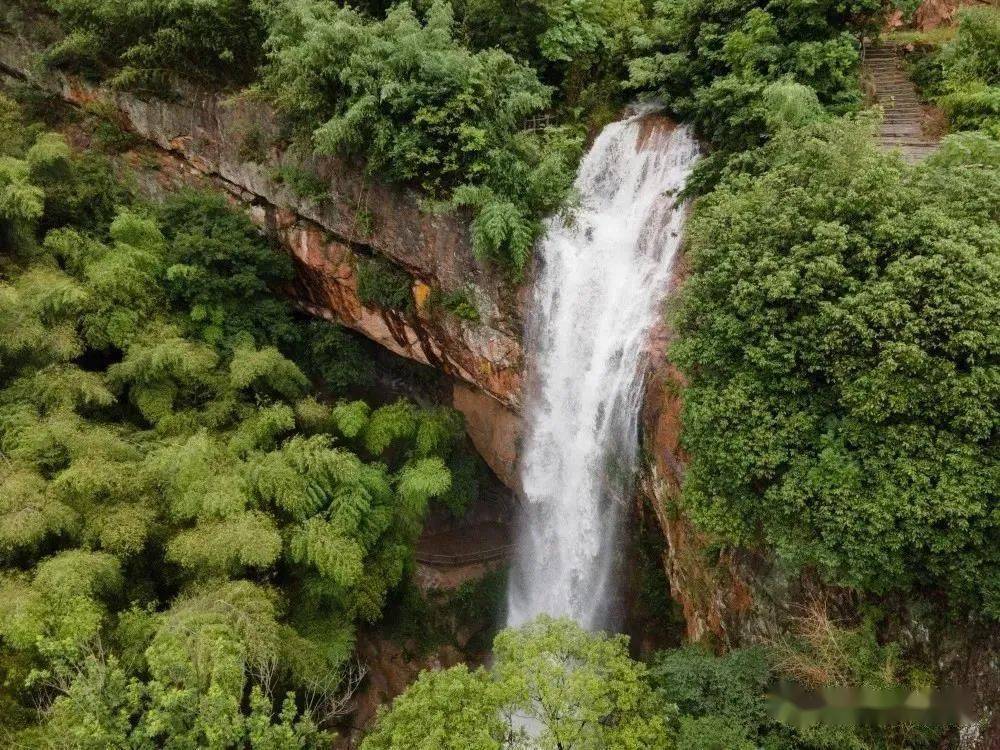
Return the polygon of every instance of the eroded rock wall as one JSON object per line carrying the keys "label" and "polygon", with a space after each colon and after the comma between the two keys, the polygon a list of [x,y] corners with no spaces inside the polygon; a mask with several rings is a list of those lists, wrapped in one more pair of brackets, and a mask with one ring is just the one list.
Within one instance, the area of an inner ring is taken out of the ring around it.
{"label": "eroded rock wall", "polygon": [[[115,91],[69,76],[41,71],[36,63],[38,50],[26,40],[0,35],[0,66],[6,74],[32,81],[77,106],[110,105],[120,113],[127,128],[183,163],[171,177],[202,177],[213,181],[252,208],[255,221],[275,231],[295,258],[300,270],[300,302],[311,311],[339,321],[402,355],[436,367],[475,386],[511,409],[519,407],[521,351],[519,338],[520,322],[514,291],[499,272],[477,261],[471,254],[466,216],[429,211],[414,192],[370,179],[360,165],[342,159],[299,154],[283,140],[279,122],[266,105],[239,95],[227,96],[186,87],[176,99],[168,101]],[[462,320],[419,304],[416,313],[409,316],[364,305],[357,297],[356,260],[364,255],[381,255],[413,276],[415,301],[426,302],[431,289],[465,293],[477,310],[481,322]],[[289,173],[305,174],[325,188],[321,199],[300,195],[290,186]]]}
{"label": "eroded rock wall", "polygon": [[[503,482],[513,487],[518,434],[522,365],[520,305],[515,290],[502,274],[472,257],[466,215],[429,211],[415,192],[378,182],[366,175],[361,165],[343,159],[303,155],[283,140],[279,121],[267,106],[251,99],[187,88],[170,101],[115,91],[79,79],[41,69],[37,62],[39,49],[26,39],[0,35],[0,71],[10,78],[25,79],[83,109],[101,105],[120,116],[122,124],[148,144],[123,156],[130,162],[144,191],[155,196],[184,185],[220,187],[248,209],[254,222],[278,239],[291,255],[299,272],[291,296],[309,314],[341,323],[397,354],[437,368],[455,378],[454,405],[465,414],[471,439]],[[413,310],[402,312],[363,302],[358,293],[358,261],[374,256],[382,256],[412,276]],[[433,292],[461,292],[476,309],[479,321],[462,319],[431,303]],[[288,173],[308,175],[324,187],[320,199],[298,194],[289,184]]]}

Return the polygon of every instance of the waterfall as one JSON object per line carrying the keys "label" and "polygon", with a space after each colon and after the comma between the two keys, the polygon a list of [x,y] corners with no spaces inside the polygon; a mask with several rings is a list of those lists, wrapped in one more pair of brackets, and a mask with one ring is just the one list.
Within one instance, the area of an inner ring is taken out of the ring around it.
{"label": "waterfall", "polygon": [[605,127],[582,163],[575,184],[581,203],[571,216],[551,218],[538,253],[539,267],[526,334],[529,369],[525,442],[522,448],[520,474],[523,496],[517,551],[508,597],[509,625],[520,625],[543,613],[569,617],[590,630],[612,626],[618,591],[616,571],[623,509],[628,503],[636,466],[638,418],[642,394],[644,349],[667,290],[672,259],[681,239],[684,207],[676,198],[697,156],[697,144],[685,128],[663,128],[639,114]]}

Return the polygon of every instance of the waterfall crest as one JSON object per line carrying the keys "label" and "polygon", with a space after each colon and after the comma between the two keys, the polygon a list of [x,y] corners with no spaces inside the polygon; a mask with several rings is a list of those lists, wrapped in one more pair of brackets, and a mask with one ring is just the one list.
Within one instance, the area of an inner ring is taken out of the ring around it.
{"label": "waterfall crest", "polygon": [[582,203],[572,216],[551,218],[538,253],[539,267],[526,334],[530,387],[526,404],[526,433],[520,466],[524,503],[521,515],[517,553],[508,596],[508,624],[518,626],[542,613],[569,617],[590,630],[612,626],[618,588],[616,572],[622,511],[628,500],[636,466],[638,414],[641,403],[644,347],[667,290],[672,259],[680,242],[685,208],[675,199],[697,157],[697,144],[686,129],[651,126],[641,113],[605,127],[582,162],[575,184]]}

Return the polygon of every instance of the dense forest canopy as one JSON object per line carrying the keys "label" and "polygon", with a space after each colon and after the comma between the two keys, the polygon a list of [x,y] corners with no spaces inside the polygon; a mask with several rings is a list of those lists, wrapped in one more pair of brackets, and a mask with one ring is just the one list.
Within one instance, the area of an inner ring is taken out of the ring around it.
{"label": "dense forest canopy", "polygon": [[820,725],[798,730],[773,719],[763,696],[773,678],[803,670],[827,671],[839,685],[886,686],[909,676],[897,674],[893,649],[880,647],[868,626],[848,631],[829,626],[821,638],[792,637],[774,647],[735,650],[721,659],[700,648],[689,647],[658,652],[649,665],[630,659],[626,637],[587,633],[572,622],[542,617],[530,625],[500,633],[495,640],[491,668],[471,670],[463,664],[447,670],[426,672],[380,716],[378,724],[362,743],[362,750],[515,750],[519,748],[639,750],[650,748],[684,750],[862,750],[935,747],[941,736],[940,729],[908,726],[854,728]]}
{"label": "dense forest canopy", "polygon": [[[360,400],[338,400],[321,378],[330,357],[342,388],[353,379],[344,366],[360,356],[339,329],[301,321],[271,287],[289,276],[289,262],[219,196],[181,192],[157,207],[136,201],[99,156],[74,153],[59,135],[43,133],[22,143],[7,142],[0,163],[0,224],[6,248],[0,267],[0,476],[0,623],[3,731],[32,746],[86,747],[275,747],[281,736],[314,743],[323,736],[300,708],[308,705],[318,717],[337,700],[341,671],[352,655],[355,624],[379,619],[388,591],[402,581],[428,503],[433,497],[459,510],[471,491],[460,415],[445,408],[419,408],[405,401],[374,407]],[[30,729],[35,704],[42,706],[43,725]],[[5,97],[2,110],[15,119],[18,107]],[[287,692],[289,703],[271,719]]]}
{"label": "dense forest canopy", "polygon": [[[2,7],[0,31],[31,36],[45,46],[40,64],[148,97],[182,97],[194,86],[265,101],[278,114],[284,147],[357,159],[374,178],[419,190],[429,211],[464,211],[477,255],[522,282],[546,216],[574,208],[573,176],[588,139],[634,100],[656,101],[700,136],[705,153],[688,186],[687,277],[671,307],[672,359],[681,370],[686,474],[675,506],[713,546],[762,551],[790,578],[804,570],[849,593],[857,616],[842,623],[818,606],[761,647],[717,657],[694,648],[672,649],[636,662],[625,640],[547,618],[496,637],[490,667],[428,671],[374,723],[363,749],[547,747],[812,750],[941,747],[942,732],[919,727],[794,729],[768,715],[762,694],[773,677],[790,677],[814,685],[927,686],[940,667],[900,634],[943,622],[995,626],[1000,616],[1000,519],[997,438],[1000,380],[1000,9],[965,9],[945,43],[913,50],[911,74],[952,131],[935,155],[915,167],[876,147],[859,67],[862,36],[874,37],[894,5],[876,0],[422,0],[344,4],[330,0],[13,0]],[[289,259],[219,195],[181,191],[154,205],[139,196],[123,167],[34,121],[11,96],[0,95],[0,744],[33,748],[329,748],[360,629],[381,621],[389,598],[410,577],[414,544],[432,503],[459,514],[477,492],[478,470],[456,411],[360,398],[377,367],[350,333],[297,315],[281,292],[294,273]],[[412,316],[411,278],[375,254],[357,261],[360,301]]]}
{"label": "dense forest canopy", "polygon": [[999,618],[1000,532],[996,507],[998,371],[1000,304],[1000,151],[980,136],[951,136],[928,162],[913,168],[875,149],[868,121],[822,122],[779,135],[701,202],[689,228],[693,274],[682,290],[676,322],[680,339],[672,353],[690,380],[685,392],[684,439],[692,454],[684,489],[685,503],[700,524],[728,539],[751,546],[766,543],[796,566],[815,565],[831,581],[879,593],[901,588],[945,589],[956,606],[970,606]]}

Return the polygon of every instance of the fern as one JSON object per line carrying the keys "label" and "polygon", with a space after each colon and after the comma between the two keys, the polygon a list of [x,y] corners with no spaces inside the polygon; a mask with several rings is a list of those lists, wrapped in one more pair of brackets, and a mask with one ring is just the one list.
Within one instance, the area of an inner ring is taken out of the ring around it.
{"label": "fern", "polygon": [[292,465],[282,453],[273,452],[256,458],[245,470],[249,485],[260,502],[268,504],[289,514],[293,519],[302,520],[309,517],[327,505],[328,498],[323,490],[312,483]]}
{"label": "fern", "polygon": [[282,541],[273,520],[263,513],[251,511],[218,520],[202,522],[192,529],[178,533],[167,544],[166,557],[187,569],[203,574],[235,573],[242,568],[267,568],[274,564],[281,552]]}
{"label": "fern", "polygon": [[415,407],[410,403],[404,400],[400,400],[390,405],[381,407],[373,412],[362,434],[362,438],[365,446],[372,455],[381,455],[394,441],[410,438],[414,435],[417,427],[417,416]]}
{"label": "fern", "polygon": [[461,413],[453,409],[445,407],[440,407],[421,412],[415,438],[415,452],[417,456],[426,457],[433,455],[447,455],[451,450],[456,440],[463,434],[464,422]]}
{"label": "fern", "polygon": [[356,484],[354,485],[342,485],[333,494],[327,515],[331,525],[344,535],[356,538],[364,518],[372,509],[372,496],[364,486]]}
{"label": "fern", "polygon": [[265,392],[270,391],[292,401],[303,394],[308,381],[296,365],[285,357],[274,347],[265,347],[259,350],[249,346],[241,346],[235,350],[229,367],[230,375],[230,384],[237,389],[252,389]]}
{"label": "fern", "polygon": [[352,539],[342,536],[334,525],[317,517],[309,519],[292,531],[289,544],[292,561],[315,568],[319,574],[343,588],[351,587],[362,576],[364,553],[360,546]]}
{"label": "fern", "polygon": [[451,475],[441,458],[421,458],[407,464],[400,473],[397,480],[397,492],[404,502],[407,514],[413,523],[421,518],[430,499],[445,494],[451,488]]}
{"label": "fern", "polygon": [[339,402],[332,412],[332,418],[338,430],[346,437],[352,439],[356,437],[368,426],[371,409],[369,405],[363,401]]}

